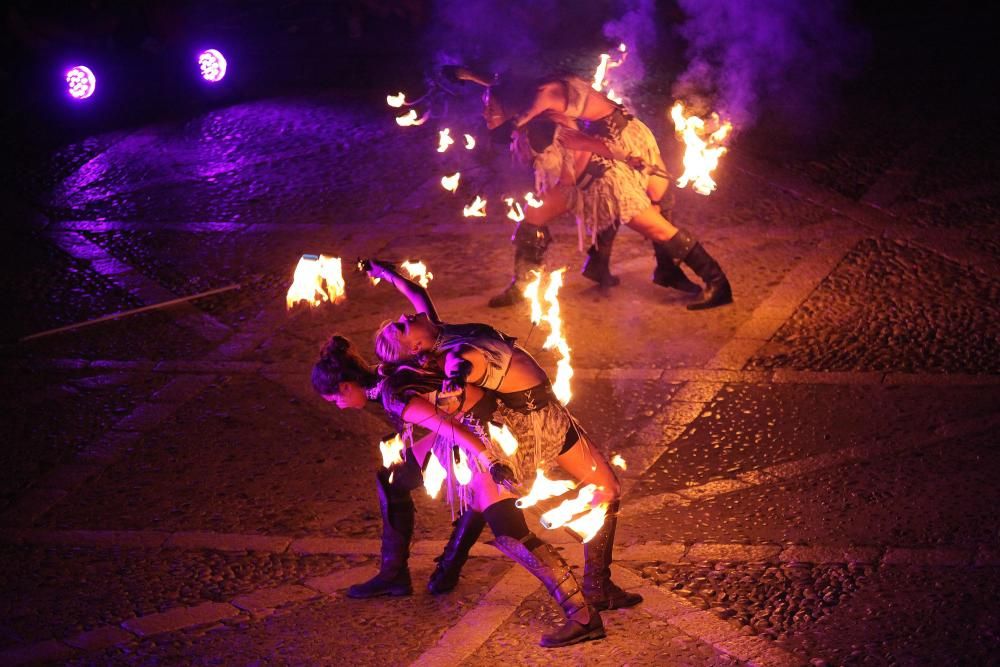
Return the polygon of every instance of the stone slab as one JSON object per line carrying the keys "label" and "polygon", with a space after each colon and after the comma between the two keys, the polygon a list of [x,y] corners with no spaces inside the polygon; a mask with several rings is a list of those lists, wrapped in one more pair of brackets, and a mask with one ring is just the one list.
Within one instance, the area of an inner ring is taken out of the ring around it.
{"label": "stone slab", "polygon": [[963,566],[969,564],[972,560],[972,554],[969,550],[951,549],[924,549],[902,548],[895,547],[887,550],[882,562],[886,565],[921,566]]}
{"label": "stone slab", "polygon": [[312,589],[328,595],[334,595],[354,584],[366,581],[375,575],[378,571],[376,567],[368,566],[362,566],[348,569],[320,577],[311,578],[304,581],[304,585]]}
{"label": "stone slab", "polygon": [[683,559],[692,562],[721,561],[735,561],[739,562],[754,561],[775,561],[782,549],[779,545],[751,545],[698,543],[691,546]]}
{"label": "stone slab", "polygon": [[719,618],[710,612],[706,611],[695,611],[695,612],[671,618],[670,623],[686,633],[707,643],[714,644],[740,635],[740,628]]}
{"label": "stone slab", "polygon": [[750,487],[752,485],[738,479],[723,479],[684,489],[678,491],[679,494],[692,500],[701,500],[717,496],[742,490]]}
{"label": "stone slab", "polygon": [[232,605],[242,610],[252,613],[258,613],[262,611],[275,608],[287,604],[307,600],[317,597],[318,591],[312,588],[294,584],[290,584],[271,588],[261,589],[245,595],[238,596],[231,601]]}
{"label": "stone slab", "polygon": [[206,549],[222,551],[253,551],[277,553],[282,553],[287,550],[293,539],[288,537],[247,534],[238,534],[190,531],[188,532],[179,532],[171,534],[164,546],[183,549]]}
{"label": "stone slab", "polygon": [[177,608],[166,611],[128,620],[122,623],[121,627],[141,637],[145,637],[201,625],[213,623],[237,616],[241,613],[235,606],[226,603],[206,602],[192,607]]}
{"label": "stone slab", "polygon": [[881,555],[881,549],[874,547],[840,547],[818,546],[796,546],[785,547],[781,552],[778,559],[782,562],[823,564],[832,563],[877,563]]}
{"label": "stone slab", "polygon": [[155,428],[174,413],[179,404],[174,403],[150,403],[141,404],[131,413],[114,425],[114,429],[120,431],[129,431],[142,432],[149,431]]}
{"label": "stone slab", "polygon": [[623,545],[615,545],[615,560],[620,561],[638,561],[645,562],[652,561],[672,563],[678,563],[682,562],[684,554],[687,549],[686,545],[679,543],[661,543],[652,542],[643,544]]}
{"label": "stone slab", "polygon": [[75,656],[78,651],[66,644],[55,640],[47,640],[32,644],[12,647],[0,650],[0,665],[9,666],[28,664],[35,664],[43,662],[63,662]]}
{"label": "stone slab", "polygon": [[77,635],[65,640],[65,644],[87,651],[94,651],[125,643],[134,639],[134,635],[117,626],[104,626]]}

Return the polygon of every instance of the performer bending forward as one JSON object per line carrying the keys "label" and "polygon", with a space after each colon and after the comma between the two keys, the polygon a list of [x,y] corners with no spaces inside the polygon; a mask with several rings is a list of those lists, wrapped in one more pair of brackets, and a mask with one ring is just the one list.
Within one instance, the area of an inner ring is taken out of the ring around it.
{"label": "performer bending forward", "polygon": [[[435,578],[456,577],[486,519],[495,537],[494,546],[536,575],[563,610],[567,620],[561,628],[540,638],[542,647],[558,647],[606,636],[599,611],[591,605],[566,562],[553,547],[531,533],[521,510],[516,507],[514,498],[487,473],[493,461],[484,458],[483,427],[493,410],[494,399],[484,399],[483,391],[473,388],[455,403],[460,423],[439,408],[437,393],[446,377],[427,368],[402,364],[394,365],[386,376],[377,375],[344,337],[334,335],[326,345],[312,371],[313,386],[324,399],[343,408],[363,408],[369,400],[380,400],[387,416],[398,428],[406,424],[432,429],[432,435],[421,439],[406,451],[405,462],[380,471],[378,476],[383,525],[381,570],[374,579],[349,589],[350,597],[369,597],[382,594],[403,595],[412,592],[407,561],[413,530],[414,508],[409,493],[420,484],[420,461],[425,461],[432,449],[448,470],[450,498],[454,481],[452,459],[456,445],[469,453],[472,480],[462,490],[464,504],[472,505],[462,516],[480,516],[478,526],[455,546],[461,562],[445,565],[446,573],[435,572],[428,587],[434,592]],[[449,553],[447,547],[443,563],[447,563]]]}
{"label": "performer bending forward", "polygon": [[[420,359],[422,364],[434,362],[447,376],[443,386],[446,394],[468,392],[477,387],[496,392],[497,414],[518,440],[519,448],[510,457],[491,440],[479,441],[482,456],[490,462],[489,470],[495,481],[520,484],[534,479],[536,469],[550,470],[557,465],[574,477],[580,486],[593,483],[599,490],[594,502],[609,502],[607,518],[599,532],[584,546],[585,565],[583,587],[588,601],[599,611],[633,606],[643,601],[640,595],[624,591],[611,581],[612,550],[620,502],[620,484],[614,472],[568,411],[555,397],[548,377],[534,359],[510,337],[485,324],[449,324],[441,321],[425,289],[381,262],[371,261],[371,275],[388,281],[410,300],[418,314],[385,323],[376,337],[376,354],[386,362],[397,363],[406,359]],[[539,556],[530,549],[514,542],[497,546],[517,561],[527,565]]]}

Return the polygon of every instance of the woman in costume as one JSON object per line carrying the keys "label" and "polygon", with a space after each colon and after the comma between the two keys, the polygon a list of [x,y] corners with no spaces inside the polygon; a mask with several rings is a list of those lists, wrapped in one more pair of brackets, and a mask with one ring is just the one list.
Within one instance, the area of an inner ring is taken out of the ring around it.
{"label": "woman in costume", "polygon": [[[624,591],[611,581],[610,567],[621,492],[618,477],[569,412],[554,396],[549,378],[533,358],[510,337],[485,324],[452,324],[443,322],[424,288],[396,272],[390,265],[370,260],[371,275],[389,282],[408,298],[417,312],[386,323],[376,336],[376,354],[390,365],[410,359],[423,366],[434,363],[447,376],[442,384],[443,394],[462,396],[478,388],[493,392],[496,398],[497,412],[493,415],[509,428],[519,443],[517,450],[509,456],[492,440],[480,441],[480,456],[490,461],[489,471],[497,482],[506,483],[512,475],[514,484],[521,485],[534,479],[536,469],[547,471],[557,466],[575,478],[579,487],[593,483],[598,489],[594,503],[608,503],[607,517],[600,530],[584,546],[585,561],[583,587],[588,601],[599,611],[633,606],[643,601],[640,595]],[[530,562],[533,556],[520,548],[507,554],[520,562]]]}
{"label": "woman in costume", "polygon": [[[420,484],[420,464],[433,452],[448,470],[450,486],[455,478],[452,462],[457,446],[469,454],[465,458],[472,477],[463,490],[456,492],[469,507],[462,516],[479,515],[478,529],[471,528],[456,540],[454,535],[429,585],[433,593],[436,581],[453,587],[459,570],[485,521],[495,535],[493,545],[537,576],[563,610],[567,619],[563,626],[541,638],[542,647],[558,647],[606,636],[599,612],[588,601],[574,575],[557,551],[530,532],[521,510],[514,505],[514,497],[493,479],[509,480],[509,472],[480,454],[486,450],[483,439],[488,440],[483,428],[493,411],[493,402],[479,389],[468,392],[443,410],[438,393],[445,376],[426,366],[396,364],[383,375],[376,374],[345,338],[335,335],[324,348],[312,371],[313,387],[324,399],[343,409],[361,409],[370,401],[380,401],[389,420],[398,428],[418,426],[432,430],[432,435],[411,443],[402,463],[380,471],[377,476],[383,523],[381,570],[373,579],[348,590],[351,597],[370,597],[374,595],[405,595],[411,591],[407,560],[413,531],[414,507],[409,492]],[[450,558],[449,547],[456,556]]]}

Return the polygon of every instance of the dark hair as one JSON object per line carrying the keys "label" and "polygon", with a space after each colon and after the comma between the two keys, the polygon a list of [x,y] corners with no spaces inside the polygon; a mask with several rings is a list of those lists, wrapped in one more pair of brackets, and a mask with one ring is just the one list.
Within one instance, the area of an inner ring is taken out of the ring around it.
{"label": "dark hair", "polygon": [[321,351],[319,360],[314,364],[311,375],[312,387],[321,395],[337,394],[341,382],[357,382],[363,387],[367,388],[375,385],[378,378],[374,371],[358,352],[347,338],[335,334],[326,342]]}

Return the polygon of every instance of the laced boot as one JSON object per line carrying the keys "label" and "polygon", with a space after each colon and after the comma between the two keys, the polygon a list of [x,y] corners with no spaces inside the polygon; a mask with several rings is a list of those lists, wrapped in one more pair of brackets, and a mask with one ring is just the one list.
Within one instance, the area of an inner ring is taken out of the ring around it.
{"label": "laced boot", "polygon": [[686,263],[705,284],[701,298],[686,307],[690,310],[698,310],[711,308],[731,303],[733,299],[731,287],[719,264],[711,257],[700,243],[686,230],[678,229],[677,233],[662,245],[674,261]]}
{"label": "laced boot", "polygon": [[597,283],[604,288],[620,285],[620,279],[616,276],[612,275],[610,271],[610,259],[614,240],[620,225],[617,220],[613,225],[598,233],[595,242],[587,251],[587,258],[584,263],[582,276]]}
{"label": "laced boot", "polygon": [[433,594],[440,594],[453,590],[457,584],[461,570],[468,558],[469,552],[478,539],[484,528],[486,523],[482,513],[467,509],[455,522],[453,532],[441,556],[437,558],[437,565],[428,582],[428,590]]}
{"label": "laced boot", "polygon": [[[492,543],[502,552],[520,564],[543,583],[549,593],[561,607],[566,617],[565,623],[557,630],[542,636],[540,645],[548,649],[606,637],[600,615],[587,601],[571,569],[554,547],[541,541],[531,533],[523,541],[504,535],[498,536]],[[530,549],[524,542],[535,543]]]}
{"label": "laced boot", "polygon": [[552,241],[552,237],[547,225],[531,225],[520,221],[511,240],[515,247],[514,264],[514,272],[511,282],[505,290],[491,298],[488,303],[489,307],[497,308],[510,306],[524,300],[523,289],[531,281],[531,272],[540,269],[543,264],[545,251]]}
{"label": "laced boot", "polygon": [[412,586],[408,563],[409,549],[414,527],[415,509],[409,490],[394,489],[388,482],[389,471],[383,467],[376,476],[379,502],[382,516],[382,533],[380,570],[371,580],[348,587],[347,596],[353,598],[370,598],[384,595],[401,596],[412,594]]}
{"label": "laced boot", "polygon": [[666,243],[660,242],[653,242],[656,265],[652,279],[653,283],[664,287],[676,289],[686,294],[697,294],[701,292],[701,288],[687,277],[681,268],[676,265],[666,248]]}
{"label": "laced boot", "polygon": [[584,544],[584,564],[583,589],[587,600],[597,611],[613,610],[635,606],[643,601],[642,595],[625,591],[612,582],[610,567],[612,560],[613,546],[620,502],[616,501],[610,504],[604,524],[591,540]]}

